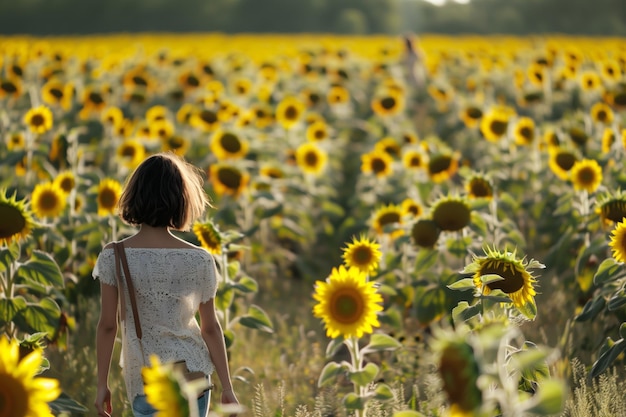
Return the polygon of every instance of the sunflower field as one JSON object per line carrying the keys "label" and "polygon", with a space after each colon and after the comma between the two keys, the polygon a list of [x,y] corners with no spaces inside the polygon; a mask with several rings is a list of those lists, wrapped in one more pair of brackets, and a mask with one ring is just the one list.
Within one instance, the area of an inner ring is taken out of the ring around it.
{"label": "sunflower field", "polygon": [[[0,332],[0,416],[93,416],[96,385],[95,330],[99,313],[99,283],[91,277],[95,261],[104,244],[135,232],[117,217],[116,207],[125,179],[145,157],[158,152],[174,152],[204,170],[212,207],[192,231],[177,234],[214,254],[220,274],[216,305],[227,342],[234,387],[242,406],[233,410],[217,404],[220,386],[216,387],[211,415],[326,417],[517,416],[614,416],[625,415],[626,285],[626,42],[619,38],[426,36],[421,37],[301,35],[140,34],[72,37],[0,37]],[[154,403],[164,416],[194,416],[185,382],[172,366],[154,361],[148,371],[162,396]],[[120,344],[116,343],[110,383],[115,415],[132,416],[118,365]]]}

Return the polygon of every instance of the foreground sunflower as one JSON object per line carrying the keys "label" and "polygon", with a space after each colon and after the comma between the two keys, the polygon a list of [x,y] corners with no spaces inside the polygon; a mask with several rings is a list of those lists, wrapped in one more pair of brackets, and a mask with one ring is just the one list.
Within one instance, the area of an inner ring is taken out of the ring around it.
{"label": "foreground sunflower", "polygon": [[617,262],[626,263],[626,220],[617,223],[612,233],[611,238],[609,245],[612,251],[612,256]]}
{"label": "foreground sunflower", "polygon": [[605,194],[597,198],[597,207],[595,212],[600,215],[603,226],[609,226],[622,221],[626,216],[626,193],[621,190],[618,190],[614,193]]}
{"label": "foreground sunflower", "polygon": [[210,221],[205,223],[196,223],[193,227],[193,231],[200,243],[202,247],[212,254],[218,255],[222,253],[222,246],[223,238],[219,231],[213,222]]}
{"label": "foreground sunflower", "polygon": [[190,415],[189,402],[182,390],[179,381],[174,375],[170,367],[162,365],[156,355],[151,355],[150,360],[150,367],[144,367],[142,370],[143,381],[145,382],[144,389],[147,401],[157,410],[155,417],[187,417]]}
{"label": "foreground sunflower", "polygon": [[58,380],[49,378],[38,377],[42,360],[42,354],[40,350],[34,350],[26,356],[20,359],[19,343],[15,340],[8,340],[5,336],[0,336],[0,415],[8,417],[53,417],[48,403],[56,399],[61,393]]}
{"label": "foreground sunflower", "polygon": [[17,200],[15,192],[11,197],[7,197],[7,189],[0,189],[0,246],[6,245],[7,246],[14,242],[20,242],[29,236],[30,232],[35,226],[35,222],[25,200]]}
{"label": "foreground sunflower", "polygon": [[98,210],[97,212],[99,216],[106,216],[110,214],[113,214],[122,192],[122,185],[117,181],[110,178],[104,178],[99,184],[97,190],[97,198]]}
{"label": "foreground sunflower", "polygon": [[40,218],[50,217],[51,218],[58,217],[64,209],[66,205],[66,195],[63,189],[58,185],[53,182],[46,182],[35,185],[31,197],[31,205],[36,216]]}
{"label": "foreground sunflower", "polygon": [[346,246],[343,250],[343,256],[344,262],[347,267],[354,267],[367,274],[375,273],[382,255],[379,244],[373,240],[368,239],[367,237],[362,235],[360,238],[353,237],[353,241]]}
{"label": "foreground sunflower", "polygon": [[573,184],[575,190],[579,191],[584,190],[591,193],[597,190],[602,181],[602,169],[596,160],[590,159],[584,159],[581,161],[577,161],[573,166],[570,172],[570,178]]}
{"label": "foreground sunflower", "polygon": [[[534,286],[537,281],[529,270],[533,268],[545,268],[544,265],[534,260],[527,261],[516,258],[516,252],[501,252],[494,248],[488,248],[484,248],[485,256],[473,256],[473,262],[464,268],[463,273],[472,273],[474,284],[484,295],[488,295],[492,290],[500,290],[506,294],[520,311],[529,318],[534,318],[534,313],[530,313],[536,310],[534,297],[537,293]],[[493,274],[501,276],[502,280],[494,281],[487,284],[483,283],[482,277]]]}
{"label": "foreground sunflower", "polygon": [[327,164],[328,158],[327,153],[313,142],[306,142],[298,147],[295,152],[295,156],[297,164],[304,173],[316,175],[320,175],[324,170]]}
{"label": "foreground sunflower", "polygon": [[377,313],[383,310],[382,303],[382,296],[376,292],[376,284],[367,280],[364,272],[354,267],[347,269],[342,265],[338,268],[334,268],[326,281],[317,281],[313,298],[318,302],[313,309],[314,316],[322,319],[325,324],[327,336],[333,338],[341,336],[345,339],[352,337],[360,338],[365,334],[372,333],[374,327],[380,326]]}

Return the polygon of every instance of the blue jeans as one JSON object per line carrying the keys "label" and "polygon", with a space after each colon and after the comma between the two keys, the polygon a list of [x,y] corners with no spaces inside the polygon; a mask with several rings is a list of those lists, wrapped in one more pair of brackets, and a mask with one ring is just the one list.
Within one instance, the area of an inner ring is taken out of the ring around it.
{"label": "blue jeans", "polygon": [[[137,395],[133,401],[132,407],[134,416],[139,417],[153,417],[157,410],[154,409],[147,401],[145,395]],[[210,402],[210,398],[211,390],[204,392],[204,395],[198,398],[198,409],[200,417],[206,417],[208,414],[208,410]]]}

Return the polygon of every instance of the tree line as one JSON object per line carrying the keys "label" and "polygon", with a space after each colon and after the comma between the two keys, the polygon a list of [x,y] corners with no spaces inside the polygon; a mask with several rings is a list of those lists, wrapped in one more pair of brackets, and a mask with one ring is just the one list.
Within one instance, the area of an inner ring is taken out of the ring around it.
{"label": "tree line", "polygon": [[149,32],[154,31],[177,32],[272,33],[396,34],[404,32],[454,34],[466,33],[485,34],[499,33],[521,35],[535,33],[553,33],[614,36],[626,36],[626,0],[472,0],[468,5],[449,2],[442,6],[435,6],[423,0],[173,0],[0,0],[0,34],[64,35],[121,32]]}

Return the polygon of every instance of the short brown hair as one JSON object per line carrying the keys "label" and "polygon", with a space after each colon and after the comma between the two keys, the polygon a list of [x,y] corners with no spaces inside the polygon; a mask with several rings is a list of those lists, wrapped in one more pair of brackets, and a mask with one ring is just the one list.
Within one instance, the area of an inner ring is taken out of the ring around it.
{"label": "short brown hair", "polygon": [[203,215],[206,207],[211,205],[203,188],[204,181],[201,175],[201,170],[172,153],[157,153],[145,159],[136,169],[129,178],[126,183],[118,204],[121,219],[129,224],[135,225],[146,224],[153,227],[169,227],[183,231],[189,230],[194,221]]}

